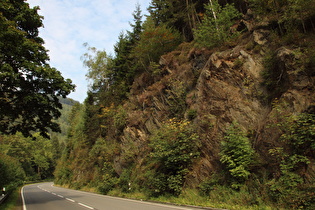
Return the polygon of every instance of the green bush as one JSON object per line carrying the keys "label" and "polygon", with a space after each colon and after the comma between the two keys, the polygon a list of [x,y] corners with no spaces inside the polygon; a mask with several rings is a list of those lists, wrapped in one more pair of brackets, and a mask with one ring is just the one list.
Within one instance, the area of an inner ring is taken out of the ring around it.
{"label": "green bush", "polygon": [[250,142],[243,131],[239,128],[237,124],[233,123],[227,131],[224,140],[221,144],[220,160],[226,167],[232,179],[231,181],[232,185],[231,186],[236,189],[240,187],[248,178],[250,174],[250,166],[254,160],[254,150],[251,146]]}
{"label": "green bush", "polygon": [[213,189],[214,191],[215,185],[218,183],[214,180],[212,179],[208,179],[204,181],[199,185],[199,191],[202,196],[208,196]]}
{"label": "green bush", "polygon": [[98,190],[103,194],[109,194],[107,193],[114,189],[118,182],[118,177],[117,179],[116,174],[113,168],[110,163],[106,162],[104,162],[104,165],[102,169],[103,175],[101,180],[99,184],[98,185]]}
{"label": "green bush", "polygon": [[168,191],[167,183],[167,179],[166,175],[162,173],[158,173],[154,170],[150,170],[146,172],[144,176],[145,180],[144,185],[144,190],[147,194],[148,197],[157,197],[164,194]]}
{"label": "green bush", "polygon": [[[278,201],[281,205],[292,208],[302,208],[311,209],[312,204],[308,201],[315,199],[315,194],[309,193],[309,189],[315,186],[314,181],[309,179],[306,187],[305,184],[305,178],[301,172],[306,170],[312,159],[315,149],[315,115],[313,114],[304,113],[297,115],[280,115],[276,125],[282,132],[280,139],[283,143],[282,147],[270,148],[269,153],[274,156],[278,165],[280,171],[279,175],[274,177],[268,184],[270,187],[270,197],[274,200]],[[281,113],[282,109],[276,106],[276,110]],[[305,193],[309,194],[308,199],[305,199]]]}
{"label": "green bush", "polygon": [[103,174],[103,181],[99,184],[98,189],[99,192],[106,195],[109,192],[114,189],[115,186],[117,182],[117,178],[110,176],[109,174],[105,174],[104,176]]}
{"label": "green bush", "polygon": [[152,149],[150,156],[150,161],[153,162],[155,168],[152,173],[154,174],[152,180],[150,180],[150,185],[152,185],[151,194],[156,196],[168,193],[175,195],[179,195],[182,191],[182,187],[185,181],[185,177],[188,172],[193,160],[199,156],[199,137],[197,136],[189,122],[185,120],[181,121],[175,119],[171,119],[167,122],[151,136],[150,140],[151,140],[150,146]]}
{"label": "green bush", "polygon": [[131,187],[131,181],[130,179],[131,175],[131,171],[127,169],[124,169],[118,180],[118,185],[119,187],[124,193],[129,192],[132,190]]}
{"label": "green bush", "polygon": [[0,183],[0,188],[5,187],[7,188],[7,192],[9,190],[13,190],[16,186],[20,185],[25,179],[25,173],[19,161],[16,159],[12,157],[2,154],[0,154],[0,178],[1,176]]}

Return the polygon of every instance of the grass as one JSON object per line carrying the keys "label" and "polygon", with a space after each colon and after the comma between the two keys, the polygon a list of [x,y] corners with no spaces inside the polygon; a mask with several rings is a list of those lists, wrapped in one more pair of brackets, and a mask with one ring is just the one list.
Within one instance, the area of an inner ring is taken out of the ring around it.
{"label": "grass", "polygon": [[246,206],[232,202],[229,201],[229,194],[227,194],[223,196],[221,196],[221,199],[217,199],[210,197],[201,196],[197,191],[198,190],[191,189],[183,191],[183,192],[180,196],[176,197],[160,197],[153,200],[155,200],[160,202],[164,202],[177,204],[182,205],[188,205],[205,207],[218,208],[234,210],[269,210],[273,209],[273,208],[266,206],[261,205],[257,206],[254,205],[250,206]]}
{"label": "grass", "polygon": [[[119,189],[115,188],[106,195],[117,197],[156,202],[180,205],[196,206],[205,207],[225,209],[234,210],[272,210],[274,209],[283,210],[281,207],[270,206],[257,196],[252,195],[256,193],[251,193],[246,190],[242,190],[236,191],[224,186],[216,185],[215,189],[212,190],[208,196],[202,196],[197,189],[186,189],[178,196],[167,195],[158,197],[149,197],[144,193],[136,190],[131,192],[123,192]],[[4,209],[13,210],[21,210],[21,204],[19,209],[17,204],[16,209],[14,205],[18,203],[18,195],[14,201],[10,203],[14,206],[10,208],[0,208],[0,210]],[[94,188],[85,187],[79,190],[97,193],[97,190]],[[19,190],[17,190],[17,195],[19,194]],[[66,185],[61,187],[67,187]]]}
{"label": "grass", "polygon": [[[182,194],[177,197],[168,195],[155,198],[148,198],[144,193],[136,191],[128,193],[124,193],[117,189],[112,190],[108,194],[109,196],[113,196],[134,199],[139,200],[143,200],[159,202],[164,203],[170,203],[180,205],[187,205],[196,206],[217,208],[233,210],[269,210],[276,209],[261,203],[263,202],[249,206],[244,204],[248,202],[248,199],[251,199],[249,195],[243,192],[230,191],[226,188],[223,187],[209,194],[211,196],[201,196],[196,189],[187,189],[182,192]],[[19,187],[11,193],[11,194],[4,203],[0,205],[0,210],[22,210],[22,203],[21,199],[20,194],[21,187]],[[95,189],[89,190],[85,188],[85,191],[95,192]]]}
{"label": "grass", "polygon": [[257,204],[248,205],[248,200],[252,198],[249,194],[242,192],[229,191],[227,188],[223,187],[212,193],[208,196],[201,196],[196,189],[187,189],[182,192],[182,194],[177,197],[169,195],[157,197],[157,198],[152,197],[148,197],[143,193],[139,192],[123,193],[119,190],[115,189],[109,192],[108,195],[112,196],[128,198],[140,200],[144,200],[165,203],[170,203],[180,205],[198,206],[205,207],[217,208],[235,210],[271,210],[276,208],[267,205],[262,202],[257,202]]}
{"label": "grass", "polygon": [[0,205],[0,210],[21,210],[23,209],[22,202],[20,195],[20,193],[21,187],[18,187],[13,191],[5,201],[5,202]]}

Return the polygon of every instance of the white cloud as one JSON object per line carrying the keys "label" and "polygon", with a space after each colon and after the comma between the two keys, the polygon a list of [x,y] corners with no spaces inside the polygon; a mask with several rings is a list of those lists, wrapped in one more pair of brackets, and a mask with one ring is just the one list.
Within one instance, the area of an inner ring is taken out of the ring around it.
{"label": "white cloud", "polygon": [[129,29],[129,22],[133,21],[132,13],[135,9],[135,5],[139,3],[144,14],[147,8],[150,0],[85,0],[28,0],[27,2],[32,6],[40,6],[39,14],[44,16],[44,28],[40,29],[40,35],[45,41],[45,46],[49,51],[51,66],[55,67],[62,73],[65,78],[70,78],[77,87],[75,92],[68,96],[81,102],[86,98],[87,86],[85,75],[88,70],[84,68],[80,58],[86,51],[82,44],[86,42],[91,46],[101,50],[106,50],[107,53],[113,53],[113,45],[117,42],[120,32]]}

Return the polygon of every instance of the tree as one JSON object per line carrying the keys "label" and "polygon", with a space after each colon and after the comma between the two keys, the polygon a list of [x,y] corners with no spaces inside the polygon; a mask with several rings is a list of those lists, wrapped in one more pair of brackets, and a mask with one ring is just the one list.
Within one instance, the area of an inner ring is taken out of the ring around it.
{"label": "tree", "polygon": [[132,31],[127,31],[128,34],[130,38],[130,40],[133,46],[135,43],[135,42],[140,40],[140,35],[143,30],[142,25],[142,17],[143,17],[141,9],[139,3],[138,5],[137,3],[136,8],[133,14],[134,19],[134,23],[130,23],[131,28],[132,26]]}
{"label": "tree", "polygon": [[248,0],[250,7],[252,7],[256,13],[260,14],[263,16],[268,16],[268,18],[277,22],[280,30],[281,34],[289,33],[297,29],[298,29],[302,32],[306,33],[309,29],[315,30],[314,21],[315,9],[315,5],[314,0],[267,0],[263,1],[259,0]]}
{"label": "tree", "polygon": [[57,96],[65,97],[75,88],[70,79],[65,80],[59,71],[49,66],[48,62],[49,58],[46,50],[43,45],[44,43],[43,39],[38,36],[38,28],[42,26],[42,17],[37,14],[38,7],[30,8],[28,3],[23,0],[3,0],[0,5],[0,82],[0,132],[7,134],[13,134],[19,131],[26,136],[30,136],[30,132],[38,130],[42,136],[46,136],[49,128],[56,132],[60,130],[58,124],[52,121],[60,116],[60,111],[61,105],[58,100]]}
{"label": "tree", "polygon": [[290,29],[295,28],[300,25],[302,26],[302,30],[305,34],[307,31],[306,21],[310,21],[312,26],[312,29],[315,30],[315,27],[313,22],[315,13],[315,1],[313,0],[287,0],[287,4],[284,7],[284,12],[281,20],[279,21],[287,23],[286,24],[286,28],[290,30]]}
{"label": "tree", "polygon": [[125,99],[128,91],[129,91],[132,84],[134,80],[135,75],[139,72],[139,67],[135,60],[136,58],[131,55],[133,49],[139,41],[143,30],[142,23],[142,18],[140,6],[138,3],[134,12],[133,13],[134,21],[130,25],[132,29],[131,31],[127,31],[127,33],[121,33],[118,38],[118,41],[114,47],[115,53],[115,57],[113,60],[113,79],[114,87],[113,87],[116,97],[121,100]]}
{"label": "tree", "polygon": [[16,186],[20,184],[24,181],[25,177],[25,174],[22,167],[18,160],[14,158],[7,155],[3,154],[0,153],[0,178],[1,176],[0,183],[0,188],[5,187],[10,189],[7,190],[11,190]]}
{"label": "tree", "polygon": [[87,72],[86,77],[90,82],[90,90],[94,91],[98,91],[102,86],[104,86],[108,85],[108,80],[110,79],[111,75],[110,69],[107,67],[109,66],[111,61],[111,57],[107,55],[106,51],[102,51],[98,50],[94,47],[90,47],[87,43],[82,44],[87,48],[88,52],[84,54],[81,58],[83,61],[84,66],[88,68],[88,74]]}
{"label": "tree", "polygon": [[204,5],[208,0],[185,0],[180,1],[176,0],[152,0],[150,5],[148,9],[150,13],[150,16],[153,20],[156,27],[162,24],[166,25],[168,27],[172,27],[178,31],[184,37],[186,41],[193,41],[193,30],[200,21],[200,16],[204,11]]}
{"label": "tree", "polygon": [[237,32],[231,33],[231,27],[234,23],[235,19],[240,17],[241,13],[237,11],[233,4],[226,4],[223,8],[217,1],[211,0],[209,4],[206,7],[206,13],[203,21],[198,28],[194,30],[195,40],[198,44],[204,47],[209,47],[209,48],[217,46],[223,43],[238,34]]}
{"label": "tree", "polygon": [[178,32],[172,28],[170,28],[165,25],[155,26],[152,18],[148,17],[144,25],[144,31],[141,33],[140,40],[135,47],[132,52],[133,57],[136,58],[137,62],[145,68],[152,62],[156,62],[157,63],[162,55],[175,49],[182,41]]}

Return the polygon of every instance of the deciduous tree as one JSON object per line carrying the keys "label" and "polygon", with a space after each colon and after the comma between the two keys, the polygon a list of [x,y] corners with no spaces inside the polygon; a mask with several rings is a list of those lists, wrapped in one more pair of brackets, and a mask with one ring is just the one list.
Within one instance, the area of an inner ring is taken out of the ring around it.
{"label": "deciduous tree", "polygon": [[52,67],[48,64],[49,58],[46,50],[43,45],[44,43],[43,39],[39,37],[38,28],[42,26],[42,17],[37,14],[39,7],[30,8],[28,3],[23,0],[2,0],[0,6],[0,108],[0,132],[7,134],[13,134],[19,131],[23,133],[25,136],[29,136],[31,131],[39,130],[42,135],[48,137],[47,132],[49,128],[55,131],[59,131],[59,125],[52,120],[60,117],[60,112],[61,104],[59,103],[58,96],[65,97],[75,88],[70,79],[64,79],[59,71]]}

